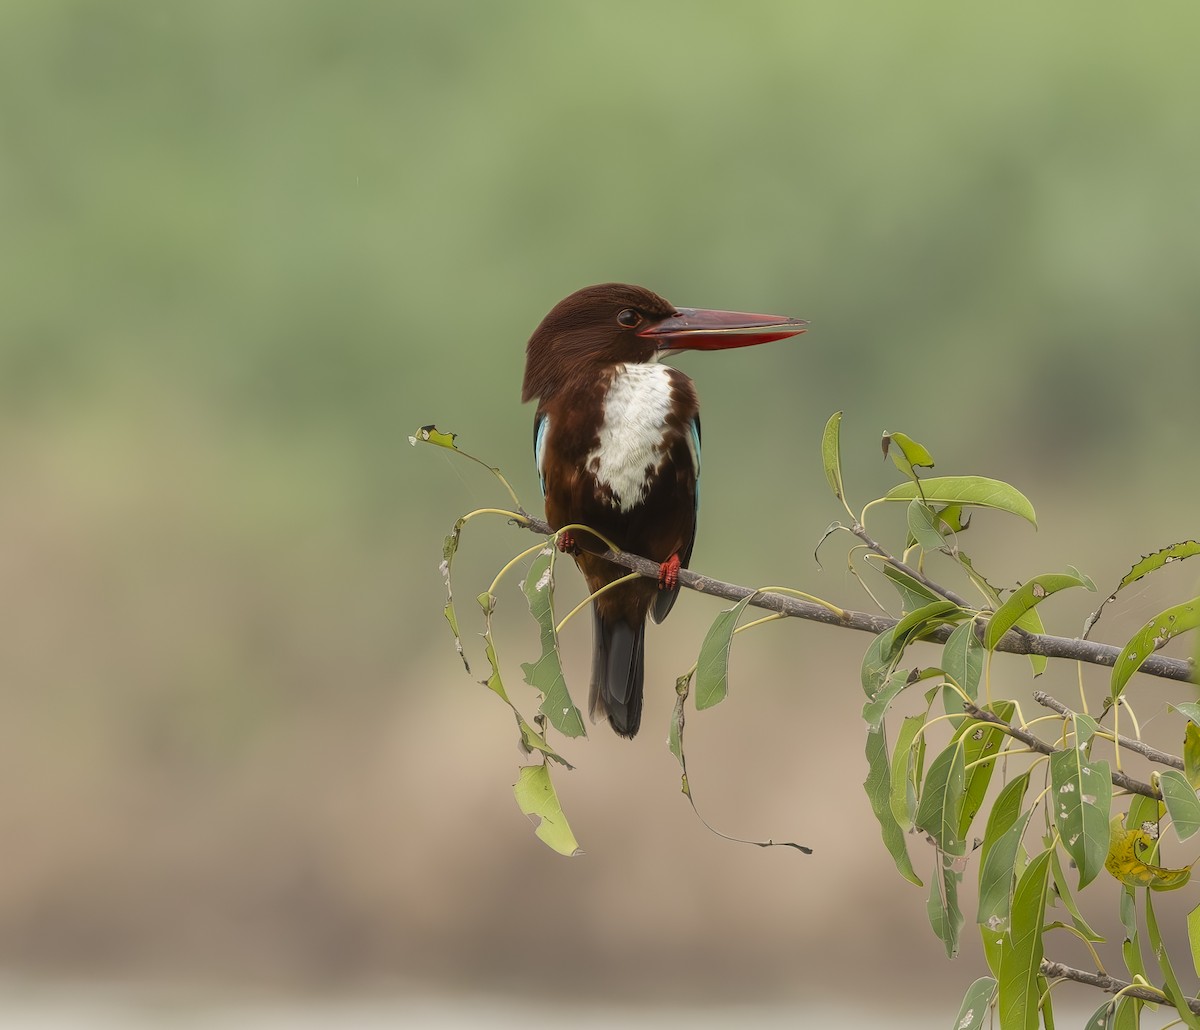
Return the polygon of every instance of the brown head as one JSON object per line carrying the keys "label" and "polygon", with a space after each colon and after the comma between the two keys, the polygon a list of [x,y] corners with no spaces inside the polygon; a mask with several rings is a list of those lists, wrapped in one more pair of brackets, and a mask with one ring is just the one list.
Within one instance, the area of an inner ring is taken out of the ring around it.
{"label": "brown head", "polygon": [[527,343],[522,400],[550,397],[571,380],[589,380],[605,369],[619,364],[651,362],[663,354],[686,349],[719,349],[751,345],[786,338],[805,331],[806,321],[780,316],[676,307],[647,288],[617,283],[608,283],[583,288],[560,301],[545,317]]}

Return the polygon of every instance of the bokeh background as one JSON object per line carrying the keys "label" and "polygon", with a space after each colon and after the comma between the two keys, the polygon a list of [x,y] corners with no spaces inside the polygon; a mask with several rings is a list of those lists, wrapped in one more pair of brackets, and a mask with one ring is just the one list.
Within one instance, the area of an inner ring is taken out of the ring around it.
{"label": "bokeh background", "polygon": [[[706,818],[727,834],[810,843],[814,856],[728,844],[703,829],[681,796],[665,737],[674,677],[688,667],[718,604],[688,596],[649,638],[646,729],[632,745],[601,729],[567,751],[580,768],[557,783],[585,856],[567,861],[541,847],[510,797],[518,759],[510,713],[476,682],[483,665],[470,599],[530,537],[497,521],[469,525],[456,573],[473,676],[463,674],[441,615],[440,542],[458,514],[506,500],[485,471],[406,437],[432,421],[507,474],[527,505],[537,507],[528,409],[518,404],[524,341],[550,305],[580,285],[613,279],[644,283],[680,304],[784,312],[813,320],[808,336],[750,351],[680,357],[705,403],[705,504],[694,566],[745,584],[782,583],[867,608],[835,540],[814,564],[813,546],[840,510],[828,495],[816,447],[826,417],[843,408],[847,488],[860,504],[896,481],[877,449],[882,430],[903,430],[931,447],[939,468],[1014,481],[1038,506],[1040,530],[997,515],[978,517],[969,550],[1001,585],[1073,563],[1109,588],[1142,552],[1195,535],[1200,234],[1199,13],[1194,5],[743,2],[680,4],[165,2],[9,0],[0,7],[0,621],[0,828],[0,961],[9,1002],[84,984],[149,996],[419,999],[426,1020],[459,1010],[467,1023],[535,1000],[660,1013],[703,1004],[837,1006],[866,1020],[886,1004],[949,1018],[982,964],[972,938],[952,966],[925,925],[924,895],[898,879],[864,800],[857,663],[867,639],[807,625],[778,625],[738,640],[730,702],[688,721],[692,784]],[[502,585],[497,634],[509,688],[527,704],[518,667],[537,647],[515,579]],[[1160,606],[1142,590],[1101,623],[1099,636],[1118,640]],[[582,619],[563,636],[570,682],[585,693],[589,630]],[[1056,602],[1051,627],[1074,635],[1095,597]],[[1140,683],[1148,723],[1173,688]],[[1047,674],[1048,690],[1075,691],[1074,669]],[[1196,576],[1181,568],[1162,599],[1189,592]],[[996,674],[1027,675],[1012,658]]]}

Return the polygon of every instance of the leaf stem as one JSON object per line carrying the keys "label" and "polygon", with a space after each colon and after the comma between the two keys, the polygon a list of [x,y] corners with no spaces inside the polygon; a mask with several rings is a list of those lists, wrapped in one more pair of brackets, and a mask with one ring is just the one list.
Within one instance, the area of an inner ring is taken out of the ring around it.
{"label": "leaf stem", "polygon": [[594,601],[597,597],[622,584],[638,579],[640,574],[632,572],[626,575],[608,583],[596,591],[590,594],[577,605],[559,622],[555,628],[556,635],[560,633],[567,622],[580,611]]}

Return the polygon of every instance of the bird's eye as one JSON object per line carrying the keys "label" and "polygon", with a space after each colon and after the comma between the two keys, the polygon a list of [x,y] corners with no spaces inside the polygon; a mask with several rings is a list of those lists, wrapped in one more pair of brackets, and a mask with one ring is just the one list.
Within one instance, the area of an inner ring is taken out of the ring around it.
{"label": "bird's eye", "polygon": [[617,316],[617,320],[618,324],[625,328],[634,328],[642,321],[642,317],[636,310],[627,308],[622,310]]}

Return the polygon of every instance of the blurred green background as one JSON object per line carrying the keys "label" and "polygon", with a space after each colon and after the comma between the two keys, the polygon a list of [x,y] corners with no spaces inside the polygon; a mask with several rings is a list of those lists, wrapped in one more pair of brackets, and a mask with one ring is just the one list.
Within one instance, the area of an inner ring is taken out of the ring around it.
{"label": "blurred green background", "polygon": [[[1200,171],[1196,5],[744,2],[680,4],[165,2],[8,1],[0,7],[0,413],[2,425],[0,723],[0,965],[15,979],[203,984],[220,989],[553,993],[618,1003],[816,999],[870,980],[897,992],[917,973],[920,998],[948,1018],[982,966],[972,950],[950,967],[924,924],[924,897],[895,876],[859,787],[864,773],[856,666],[867,640],[809,626],[779,627],[738,645],[731,702],[690,722],[694,789],[707,816],[726,832],[813,844],[812,858],[725,844],[699,827],[682,798],[664,739],[674,677],[688,666],[717,605],[688,597],[649,639],[647,728],[632,746],[601,729],[569,753],[580,766],[559,788],[587,856],[566,862],[540,846],[510,798],[518,759],[510,714],[460,669],[441,617],[440,541],[459,513],[505,499],[483,471],[405,438],[432,421],[507,474],[528,506],[536,507],[528,409],[518,403],[525,339],[552,303],[582,285],[612,279],[643,283],[680,304],[780,312],[812,319],[808,336],[751,351],[680,357],[705,403],[705,504],[694,566],[743,583],[785,583],[866,608],[834,545],[818,571],[811,550],[837,512],[816,454],[821,425],[841,407],[847,487],[860,504],[895,481],[876,448],[882,430],[903,430],[931,447],[941,470],[1007,478],[1034,498],[1042,528],[981,516],[973,549],[1001,584],[1073,562],[1108,588],[1142,552],[1196,534]],[[457,594],[469,600],[529,536],[473,522],[464,541]],[[503,590],[497,631],[510,688],[537,647],[514,583]],[[577,698],[585,691],[589,631],[583,619],[563,637]],[[1144,593],[1100,626],[1111,640],[1155,610]],[[1095,597],[1060,603],[1056,630],[1074,635]],[[464,604],[475,673],[483,660]]]}

